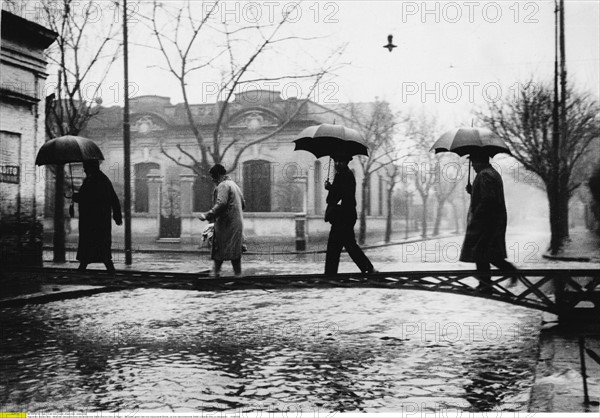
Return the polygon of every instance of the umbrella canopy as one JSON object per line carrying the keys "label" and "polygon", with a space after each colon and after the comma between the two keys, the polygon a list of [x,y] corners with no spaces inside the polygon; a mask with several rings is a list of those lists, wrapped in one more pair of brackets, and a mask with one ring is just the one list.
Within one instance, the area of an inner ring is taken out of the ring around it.
{"label": "umbrella canopy", "polygon": [[294,140],[295,146],[295,150],[304,150],[310,152],[318,158],[325,156],[332,156],[335,152],[344,151],[352,156],[357,155],[363,155],[368,156],[368,149],[364,143],[364,139],[360,133],[356,130],[339,125],[329,124],[320,124],[322,125],[310,126],[305,129],[299,134],[298,139]]}
{"label": "umbrella canopy", "polygon": [[45,143],[39,150],[36,159],[36,165],[57,164],[64,164],[74,162],[82,162],[88,160],[104,160],[103,154],[94,142],[86,138],[78,136],[67,135],[55,138]]}
{"label": "umbrella canopy", "polygon": [[510,150],[503,140],[488,129],[482,128],[457,128],[446,132],[435,142],[431,149],[437,153],[442,152],[453,152],[461,156],[469,154],[476,151],[484,151],[490,158],[499,153],[504,153],[511,154]]}

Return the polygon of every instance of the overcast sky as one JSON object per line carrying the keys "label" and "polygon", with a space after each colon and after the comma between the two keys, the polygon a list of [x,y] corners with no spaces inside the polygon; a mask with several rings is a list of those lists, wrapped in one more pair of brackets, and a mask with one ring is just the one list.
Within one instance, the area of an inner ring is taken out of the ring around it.
{"label": "overcast sky", "polygon": [[[305,68],[316,67],[331,57],[331,51],[345,43],[346,49],[338,61],[347,64],[337,70],[335,76],[323,81],[312,98],[324,104],[351,101],[364,102],[378,98],[387,100],[399,111],[423,111],[437,115],[443,125],[469,124],[473,107],[484,107],[487,101],[518,93],[528,79],[551,82],[554,57],[554,1],[505,1],[343,1],[311,0],[300,3],[281,35],[314,38],[309,41],[291,41],[278,45],[276,50],[256,62],[255,75],[278,76]],[[599,96],[600,62],[600,2],[596,0],[566,0],[566,17],[567,70],[570,78],[578,87]],[[182,97],[176,78],[159,68],[164,62],[149,31],[147,22],[133,20],[130,26],[130,80],[135,86],[134,95],[158,95],[170,97],[173,104],[182,102]],[[220,5],[216,16],[243,25],[252,23],[258,13],[262,22],[275,22],[295,3],[284,1],[253,2],[245,1],[229,1]],[[206,83],[218,82],[218,72],[197,75],[189,79],[188,92],[192,103],[215,102],[215,97],[206,95]],[[103,105],[122,104],[122,95],[116,95],[117,83],[122,85],[122,58],[113,65],[102,91]],[[283,92],[284,97],[296,95],[298,83],[288,80],[288,84],[269,86]],[[213,40],[210,36],[200,42],[198,52],[210,56]],[[104,7],[103,19],[110,18],[115,12],[114,4],[107,0],[96,3]],[[198,1],[193,3],[197,15],[208,9],[211,3]],[[391,52],[383,47],[390,33],[397,47]],[[138,12],[149,14],[152,2],[142,1]],[[164,4],[172,10],[184,2],[168,0]],[[307,92],[308,86],[304,83],[300,96]],[[107,22],[99,21],[95,25],[99,29]]]}
{"label": "overcast sky", "polygon": [[[472,106],[482,106],[501,95],[515,94],[530,77],[551,82],[554,56],[554,2],[546,1],[417,1],[310,1],[301,3],[285,34],[308,37],[319,37],[317,41],[287,44],[279,54],[261,62],[258,72],[298,65],[298,60],[307,60],[310,53],[316,62],[326,59],[335,46],[346,43],[347,47],[341,61],[349,64],[338,70],[332,84],[321,85],[316,99],[325,104],[329,101],[369,101],[377,97],[390,101],[396,110],[421,109],[437,113],[443,123],[468,123]],[[566,0],[566,34],[568,74],[580,88],[599,94],[600,4],[597,0],[580,1]],[[148,48],[138,46],[149,42],[144,25],[138,24],[132,28],[132,38],[135,43],[131,48],[130,75],[139,87],[137,94],[157,94],[171,97],[173,103],[181,102],[181,95],[173,78],[154,66],[161,64],[160,57]],[[227,2],[218,12],[222,18],[250,21],[259,12],[262,19],[277,20],[292,2],[264,2]],[[201,102],[207,98],[200,95],[201,88],[192,84],[190,89],[192,101]],[[384,48],[389,33],[397,47],[391,52]],[[282,85],[282,89],[289,95],[294,95],[295,87]]]}

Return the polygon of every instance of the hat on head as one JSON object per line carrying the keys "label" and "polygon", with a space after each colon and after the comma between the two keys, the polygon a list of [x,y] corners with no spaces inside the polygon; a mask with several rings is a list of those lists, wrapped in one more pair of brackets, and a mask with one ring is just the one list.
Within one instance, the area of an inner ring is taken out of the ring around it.
{"label": "hat on head", "polygon": [[215,164],[209,171],[209,173],[211,176],[216,178],[226,174],[226,171],[224,167],[220,164]]}
{"label": "hat on head", "polygon": [[341,149],[333,153],[332,158],[337,162],[347,162],[351,161],[353,157],[352,156],[349,152],[343,149]]}
{"label": "hat on head", "polygon": [[91,160],[87,160],[83,161],[83,164],[84,168],[89,169],[99,169],[100,164],[99,160],[93,159],[89,159]]}
{"label": "hat on head", "polygon": [[473,150],[469,155],[469,159],[472,161],[476,161],[489,162],[489,156],[485,151],[481,150]]}

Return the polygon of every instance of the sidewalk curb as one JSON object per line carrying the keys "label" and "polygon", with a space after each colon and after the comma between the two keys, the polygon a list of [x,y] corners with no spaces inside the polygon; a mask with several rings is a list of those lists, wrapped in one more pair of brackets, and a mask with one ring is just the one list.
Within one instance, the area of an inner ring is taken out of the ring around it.
{"label": "sidewalk curb", "polygon": [[[443,233],[436,236],[431,236],[426,238],[418,237],[409,238],[408,240],[393,241],[388,243],[378,243],[367,245],[362,245],[361,248],[365,250],[381,248],[398,245],[435,240],[444,238],[448,238],[462,235],[458,233]],[[195,255],[202,254],[210,254],[210,250],[198,249],[170,249],[146,248],[144,249],[134,249],[132,253],[165,254],[191,254]],[[269,252],[269,254],[278,255],[298,255],[325,254],[327,250],[314,250],[310,251],[275,251]],[[243,254],[249,256],[256,255],[261,255],[265,252],[248,251]],[[77,247],[66,247],[66,251],[77,252]],[[51,246],[44,246],[43,251],[50,251],[54,248]],[[113,253],[123,253],[123,249],[112,249]]]}
{"label": "sidewalk curb", "polygon": [[73,299],[98,294],[123,290],[123,288],[118,286],[78,286],[79,288],[72,289],[73,285],[66,289],[60,289],[60,285],[56,287],[59,288],[51,293],[40,292],[32,294],[25,294],[0,300],[0,308],[9,307],[20,307],[31,304],[38,304],[62,300]]}
{"label": "sidewalk curb", "polygon": [[557,255],[553,255],[546,253],[541,256],[542,257],[549,260],[558,261],[565,261],[586,262],[590,262],[592,261],[590,257],[579,257],[575,256]]}
{"label": "sidewalk curb", "polygon": [[[591,332],[596,335],[596,329],[585,326],[581,328],[566,328],[558,323],[557,317],[549,313],[543,313],[538,345],[538,358],[535,366],[534,379],[530,392],[530,397],[528,405],[528,412],[535,413],[559,413],[563,414],[577,412],[589,407],[589,412],[598,412],[598,406],[584,404],[582,382],[580,372],[579,356],[573,353],[574,349],[568,345],[577,345],[574,336]],[[598,397],[597,393],[590,393],[592,401],[597,401]]]}

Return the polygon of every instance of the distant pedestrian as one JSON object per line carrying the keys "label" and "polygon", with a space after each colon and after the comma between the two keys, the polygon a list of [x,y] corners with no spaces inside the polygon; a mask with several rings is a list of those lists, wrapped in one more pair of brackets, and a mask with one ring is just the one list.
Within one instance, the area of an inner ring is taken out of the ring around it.
{"label": "distant pedestrian", "polygon": [[[516,267],[506,260],[507,255],[505,237],[507,225],[507,216],[502,179],[499,173],[491,166],[488,156],[482,152],[477,152],[470,155],[472,165],[477,174],[474,180],[471,192],[471,201],[468,214],[466,232],[459,260],[465,262],[475,262],[477,271],[481,271],[479,289],[488,292],[492,290],[491,286],[490,263],[503,271],[517,271]],[[516,278],[512,278],[513,285]]]}
{"label": "distant pedestrian", "polygon": [[122,218],[120,202],[109,179],[100,169],[98,160],[84,161],[83,166],[86,176],[78,193],[74,193],[73,200],[78,203],[79,211],[79,238],[77,258],[80,262],[78,270],[84,271],[88,264],[102,262],[110,273],[115,271],[111,253],[111,216],[117,225],[122,225]]}
{"label": "distant pedestrian", "polygon": [[198,218],[202,220],[207,220],[214,223],[214,231],[212,241],[211,257],[214,262],[213,275],[219,277],[223,261],[230,259],[236,276],[241,276],[241,258],[243,250],[243,216],[242,212],[245,207],[243,195],[238,185],[227,176],[225,168],[221,164],[216,164],[209,170],[212,180],[216,185],[213,195],[213,208]]}
{"label": "distant pedestrian", "polygon": [[354,175],[347,165],[352,160],[352,156],[340,150],[334,157],[336,174],[333,183],[326,181],[325,187],[329,192],[326,200],[327,206],[324,220],[332,224],[328,240],[325,267],[325,274],[337,274],[341,252],[344,247],[354,262],[362,272],[370,273],[375,272],[373,265],[358,245],[355,238],[354,227],[357,217],[355,191],[356,193],[356,183]]}

